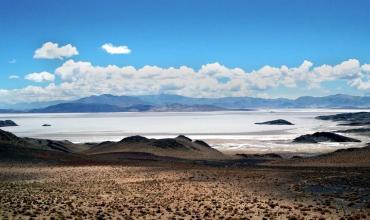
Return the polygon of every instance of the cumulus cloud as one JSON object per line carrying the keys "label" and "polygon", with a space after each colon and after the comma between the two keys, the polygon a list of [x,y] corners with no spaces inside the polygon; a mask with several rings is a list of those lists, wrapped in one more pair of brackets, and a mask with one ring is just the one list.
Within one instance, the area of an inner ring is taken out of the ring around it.
{"label": "cumulus cloud", "polygon": [[56,43],[51,42],[47,42],[42,45],[42,47],[37,49],[34,54],[34,58],[37,59],[62,59],[70,57],[78,54],[77,48],[69,44],[62,46],[60,46]]}
{"label": "cumulus cloud", "polygon": [[12,79],[19,79],[19,76],[17,75],[11,75],[7,78]]}
{"label": "cumulus cloud", "polygon": [[55,76],[52,74],[48,72],[44,71],[43,72],[35,73],[31,73],[26,75],[25,78],[25,79],[36,82],[40,82],[53,81],[55,80]]}
{"label": "cumulus cloud", "polygon": [[105,51],[110,54],[127,54],[131,53],[131,51],[128,47],[128,46],[123,45],[121,46],[114,46],[114,45],[110,43],[106,43],[102,45],[101,48]]}
{"label": "cumulus cloud", "polygon": [[271,90],[275,88],[282,87],[310,90],[320,88],[323,82],[339,80],[347,82],[348,86],[363,90],[370,90],[369,69],[369,64],[361,65],[358,60],[350,59],[335,65],[324,65],[316,66],[311,62],[306,60],[296,67],[289,67],[285,65],[277,67],[267,65],[249,72],[237,67],[231,68],[216,62],[203,65],[198,70],[185,66],[164,68],[156,66],[145,66],[138,68],[131,66],[118,66],[114,65],[100,66],[94,65],[90,62],[82,61],[67,60],[55,70],[54,75],[50,73],[42,74],[38,73],[30,74],[33,81],[53,81],[55,76],[60,79],[60,83],[51,83],[46,86],[29,86],[24,88],[12,90],[1,90],[0,95],[0,101],[7,100],[18,101],[26,99],[28,101],[45,101],[65,99],[74,99],[85,96],[109,93],[115,95],[137,95],[166,93],[197,97],[253,96],[268,97]]}
{"label": "cumulus cloud", "polygon": [[365,73],[370,74],[370,64],[365,64],[361,66],[362,71]]}
{"label": "cumulus cloud", "polygon": [[370,90],[370,81],[369,79],[365,80],[362,79],[362,78],[358,78],[356,79],[351,82],[351,86],[358,88],[356,89],[365,90]]}

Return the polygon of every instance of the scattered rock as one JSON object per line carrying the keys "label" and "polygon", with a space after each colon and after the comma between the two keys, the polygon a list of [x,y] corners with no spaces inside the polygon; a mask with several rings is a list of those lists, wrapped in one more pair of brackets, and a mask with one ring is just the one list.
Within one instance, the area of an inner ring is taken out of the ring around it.
{"label": "scattered rock", "polygon": [[44,124],[41,126],[48,127],[52,125],[49,124]]}

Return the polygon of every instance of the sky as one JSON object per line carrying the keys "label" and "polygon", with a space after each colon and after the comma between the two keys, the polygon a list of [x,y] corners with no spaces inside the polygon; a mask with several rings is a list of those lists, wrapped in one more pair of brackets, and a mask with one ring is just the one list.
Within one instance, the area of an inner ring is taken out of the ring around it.
{"label": "sky", "polygon": [[320,96],[335,94],[366,95],[370,93],[370,1],[366,0],[182,0],[108,0],[104,1],[96,0],[1,0],[0,5],[0,103],[12,103],[74,99],[90,95],[109,94],[119,95],[174,94],[197,97],[247,96],[269,98],[294,98],[307,95]]}

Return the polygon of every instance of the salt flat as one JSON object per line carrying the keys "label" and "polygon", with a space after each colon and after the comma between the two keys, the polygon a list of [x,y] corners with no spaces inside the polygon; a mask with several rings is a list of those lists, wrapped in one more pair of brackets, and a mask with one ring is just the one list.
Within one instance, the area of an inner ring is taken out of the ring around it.
{"label": "salt flat", "polygon": [[[320,153],[342,148],[355,147],[352,143],[306,145],[298,144],[291,145],[291,140],[300,135],[320,131],[337,130],[342,128],[334,122],[318,120],[314,117],[321,115],[328,115],[343,112],[355,112],[361,110],[347,109],[336,110],[332,109],[271,109],[271,110],[212,112],[191,112],[187,113],[169,112],[141,112],[135,113],[131,112],[119,113],[74,113],[52,114],[0,114],[0,119],[11,119],[18,123],[19,127],[7,127],[3,129],[22,137],[43,138],[57,140],[68,140],[74,142],[90,142],[117,141],[128,136],[139,135],[156,138],[173,137],[183,134],[193,139],[202,139],[217,149],[226,152],[238,152],[261,153],[271,152],[294,153]],[[253,123],[271,120],[280,118],[291,121],[294,125],[256,125]],[[52,127],[42,127],[41,124],[50,124]],[[368,137],[358,137],[366,142]]]}

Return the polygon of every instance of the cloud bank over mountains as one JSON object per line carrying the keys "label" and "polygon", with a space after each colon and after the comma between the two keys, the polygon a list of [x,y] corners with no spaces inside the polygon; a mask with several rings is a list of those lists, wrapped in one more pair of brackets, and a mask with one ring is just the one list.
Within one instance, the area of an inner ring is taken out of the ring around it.
{"label": "cloud bank over mountains", "polygon": [[[5,103],[63,100],[74,99],[87,96],[104,94],[123,95],[168,94],[174,94],[193,97],[257,96],[268,97],[268,90],[277,88],[316,89],[321,87],[323,82],[340,81],[344,82],[350,87],[367,92],[370,88],[370,64],[361,64],[357,59],[349,59],[334,65],[327,64],[316,66],[308,60],[304,60],[301,65],[294,67],[284,65],[277,67],[266,65],[259,69],[248,72],[238,67],[228,67],[217,62],[205,64],[198,69],[185,66],[165,68],[147,65],[140,68],[132,66],[119,66],[113,65],[99,66],[87,61],[78,61],[69,58],[53,71],[44,71],[27,74],[24,78],[36,83],[22,88],[14,89],[0,89],[0,102]],[[78,54],[77,48],[69,44],[62,46],[52,42],[47,42],[34,52],[34,58],[41,59],[64,59]],[[128,54],[131,50],[126,46],[114,46],[110,44],[105,44],[101,47],[110,54]]]}
{"label": "cloud bank over mountains", "polygon": [[57,84],[53,82],[45,86],[37,86],[31,85],[21,89],[5,90],[0,90],[0,98],[1,102],[46,101],[65,99],[72,99],[97,94],[134,95],[168,93],[194,97],[248,96],[261,91],[281,86],[292,88],[304,86],[308,88],[319,87],[321,83],[336,80],[345,80],[349,86],[362,90],[368,90],[370,86],[369,77],[370,71],[368,63],[361,65],[359,61],[355,59],[346,60],[334,66],[328,65],[314,66],[312,62],[306,61],[296,67],[283,66],[279,67],[265,66],[257,70],[247,72],[240,68],[230,68],[218,63],[203,64],[198,71],[186,66],[163,68],[156,66],[146,66],[139,68],[128,66],[119,67],[115,65],[97,66],[85,61],[76,61],[71,59],[66,61],[55,70],[53,74],[46,72],[28,74],[25,78],[37,82],[54,81],[55,78],[59,79]]}

